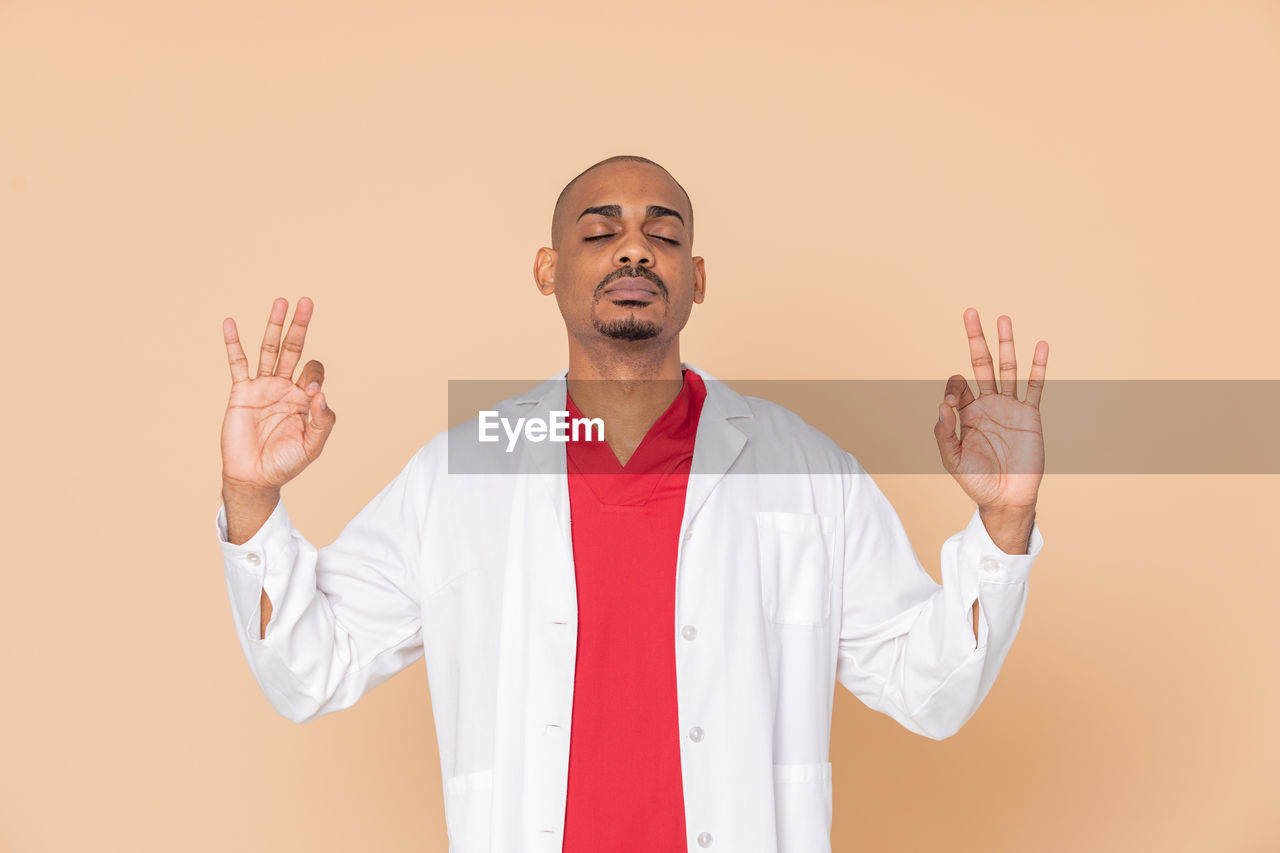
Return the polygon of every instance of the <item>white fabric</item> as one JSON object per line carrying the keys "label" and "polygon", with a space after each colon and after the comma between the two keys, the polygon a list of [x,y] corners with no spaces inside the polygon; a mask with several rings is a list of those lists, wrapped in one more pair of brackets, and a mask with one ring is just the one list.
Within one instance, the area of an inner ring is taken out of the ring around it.
{"label": "white fabric", "polygon": [[[1028,572],[1044,541],[1035,527],[1027,555],[1007,556],[990,540],[977,513],[941,547],[941,587],[924,572],[891,505],[854,458],[782,406],[739,395],[692,366],[705,379],[708,393],[699,423],[680,540],[673,621],[687,842],[691,852],[802,853],[829,851],[832,813],[829,743],[835,681],[912,731],[938,740],[957,732],[985,698],[1018,630],[1026,603]],[[507,474],[450,474],[449,442],[474,441],[475,420],[433,438],[330,544],[318,550],[293,527],[282,502],[252,539],[240,546],[226,543],[225,506],[216,519],[238,639],[261,689],[279,713],[299,723],[348,707],[389,677],[424,656],[438,741],[451,853],[562,850],[576,650],[576,600],[564,444],[522,444]],[[495,408],[513,420],[564,408],[564,373]],[[274,607],[264,640],[260,638],[260,593],[264,588]],[[783,454],[794,473],[758,473]],[[974,642],[971,605],[980,606],[979,640]]]}

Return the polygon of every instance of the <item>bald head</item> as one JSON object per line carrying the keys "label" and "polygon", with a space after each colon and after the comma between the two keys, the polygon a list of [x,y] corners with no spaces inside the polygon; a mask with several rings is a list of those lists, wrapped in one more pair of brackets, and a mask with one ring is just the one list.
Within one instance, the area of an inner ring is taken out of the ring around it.
{"label": "bald head", "polygon": [[660,171],[683,196],[688,211],[689,219],[687,225],[691,245],[693,234],[693,215],[691,201],[688,194],[666,169],[659,164],[646,158],[634,155],[617,155],[598,162],[589,167],[574,178],[563,188],[558,197],[553,212],[551,235],[553,248],[559,248],[564,230],[573,220],[575,213],[568,209],[568,202],[573,194],[573,190],[584,177],[603,167],[632,163],[645,164]]}

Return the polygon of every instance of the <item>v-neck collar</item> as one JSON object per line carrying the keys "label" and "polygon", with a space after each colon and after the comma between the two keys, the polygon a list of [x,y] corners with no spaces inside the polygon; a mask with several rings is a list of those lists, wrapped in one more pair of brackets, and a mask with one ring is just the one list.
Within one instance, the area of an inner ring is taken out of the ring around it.
{"label": "v-neck collar", "polygon": [[[627,465],[623,465],[607,442],[600,440],[571,442],[571,451],[583,468],[573,473],[623,475],[662,475],[670,472],[686,456],[680,453],[679,443],[688,442],[691,447],[697,430],[697,418],[691,416],[696,400],[692,382],[700,382],[700,378],[686,370],[682,371],[683,386],[669,406],[650,427],[628,460]],[[571,420],[584,417],[566,390],[566,406]]]}
{"label": "v-neck collar", "polygon": [[[753,413],[748,400],[696,365],[682,363],[682,368],[697,374],[703,380],[706,396],[699,417],[695,449],[686,490],[684,525],[692,522],[741,454],[752,432]],[[541,442],[524,444],[512,463],[516,471],[540,476],[530,478],[554,513],[565,547],[571,549],[570,504],[566,463],[567,442]],[[551,418],[553,412],[564,411],[568,369],[563,370],[526,392],[502,402],[497,408],[507,416]]]}

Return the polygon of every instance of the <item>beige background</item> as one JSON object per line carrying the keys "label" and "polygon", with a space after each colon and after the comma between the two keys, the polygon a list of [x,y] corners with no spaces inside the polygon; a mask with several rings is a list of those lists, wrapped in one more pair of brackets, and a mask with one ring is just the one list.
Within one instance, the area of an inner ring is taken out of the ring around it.
{"label": "beige background", "polygon": [[[309,353],[324,360],[338,424],[323,458],[285,491],[293,518],[323,545],[444,422],[448,378],[546,377],[563,366],[563,330],[553,302],[536,295],[530,268],[560,186],[589,163],[618,152],[660,160],[692,193],[709,288],[684,337],[684,356],[722,378],[940,378],[968,367],[961,310],[1013,316],[1024,366],[1037,337],[1052,342],[1051,378],[1275,378],[1280,241],[1280,6],[1273,2],[1049,2],[517,4],[37,2],[0,1],[0,279],[3,289],[3,700],[0,704],[0,849],[7,851],[444,851],[443,805],[425,670],[416,664],[344,712],[299,727],[276,715],[254,683],[235,639],[212,523],[218,504],[218,432],[228,386],[219,321],[230,314],[256,342],[272,296],[316,299]],[[1280,828],[1266,808],[1276,802],[1276,477],[1062,476],[1044,482],[1040,517],[1048,548],[1035,568],[1024,628],[987,703],[958,736],[939,743],[912,735],[838,690],[833,734],[835,850],[1102,851],[1280,850]],[[941,475],[880,477],[935,578],[939,546],[970,514],[959,488]],[[1167,418],[1213,417],[1189,400],[1169,400]],[[932,450],[932,412],[920,413],[921,448]]]}

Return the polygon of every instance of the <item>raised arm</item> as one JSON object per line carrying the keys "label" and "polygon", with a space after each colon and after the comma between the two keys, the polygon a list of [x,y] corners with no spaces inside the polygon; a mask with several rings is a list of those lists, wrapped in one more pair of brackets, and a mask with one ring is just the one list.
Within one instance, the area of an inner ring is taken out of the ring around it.
{"label": "raised arm", "polygon": [[[292,376],[302,352],[313,308],[311,299],[300,298],[287,335],[282,334],[289,304],[282,297],[273,302],[263,339],[256,376],[250,378],[250,366],[240,342],[235,321],[231,317],[223,320],[223,333],[232,380],[230,395],[222,427],[221,446],[223,464],[222,495],[226,510],[227,540],[235,545],[248,541],[262,526],[278,504],[281,486],[293,479],[320,454],[337,418],[321,390],[324,379],[324,366],[314,359],[305,365],[295,385]],[[272,614],[272,605],[264,589],[261,598],[261,637]]]}
{"label": "raised arm", "polygon": [[[1034,521],[1036,501],[1044,469],[1044,441],[1039,408],[1047,367],[1049,343],[1041,341],[1036,344],[1025,400],[1017,399],[1017,365],[1011,318],[1003,315],[997,319],[1001,385],[997,388],[995,368],[977,310],[970,308],[964,312],[964,323],[979,397],[975,398],[962,374],[953,374],[948,381],[934,431],[943,465],[977,506],[980,518],[991,539],[1003,552],[1014,555],[1026,554]],[[975,639],[979,631],[979,613],[976,601],[972,613]],[[956,436],[957,422],[961,432]]]}
{"label": "raised arm", "polygon": [[296,384],[292,375],[300,359],[313,308],[309,299],[300,300],[287,334],[283,328],[289,305],[281,298],[272,305],[257,372],[252,378],[233,320],[224,320],[223,331],[233,384],[222,431],[223,503],[216,522],[236,635],[261,689],[278,712],[299,723],[350,706],[368,691],[423,655],[418,574],[421,568],[421,528],[429,479],[416,453],[396,478],[364,507],[331,545],[317,549],[290,523],[280,489],[318,457],[336,420],[320,391],[324,370],[318,361],[308,362]]}
{"label": "raised arm", "polygon": [[988,693],[1015,638],[1026,606],[1029,571],[1044,542],[1035,519],[1036,499],[1044,468],[1044,450],[1039,405],[1047,365],[1048,343],[1041,341],[1036,348],[1025,402],[1017,399],[1012,322],[1005,316],[998,319],[1001,387],[997,387],[994,367],[976,310],[968,309],[963,317],[979,396],[975,398],[960,373],[949,379],[934,429],[943,465],[977,506],[967,527],[944,542],[941,553],[942,585],[935,584],[922,567],[894,510],[866,472],[856,465],[847,500],[844,599],[838,679],[869,706],[890,715],[910,730],[939,740],[956,732],[968,720]]}

